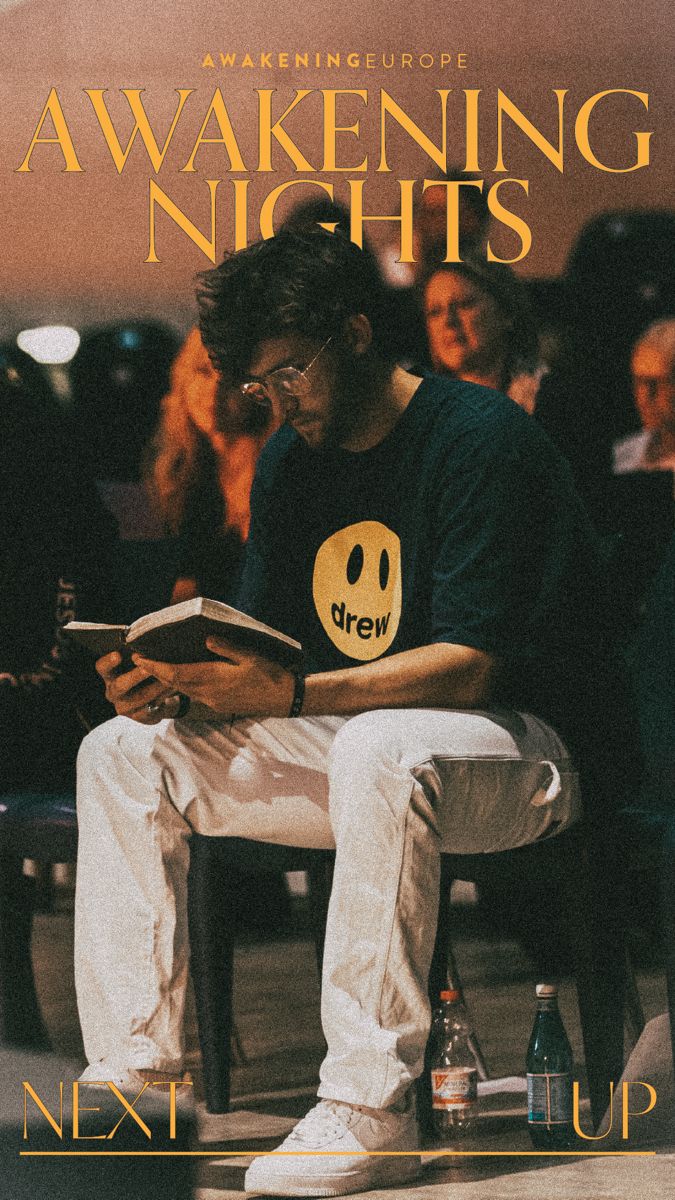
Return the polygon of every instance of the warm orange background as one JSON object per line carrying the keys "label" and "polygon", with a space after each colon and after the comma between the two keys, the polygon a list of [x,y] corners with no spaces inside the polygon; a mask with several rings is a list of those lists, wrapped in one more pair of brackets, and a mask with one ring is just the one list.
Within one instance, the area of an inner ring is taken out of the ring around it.
{"label": "warm orange background", "polygon": [[[570,116],[592,94],[610,86],[650,92],[649,115],[634,101],[598,110],[593,134],[608,160],[627,164],[635,153],[631,130],[653,129],[651,167],[625,176],[600,173],[581,160],[568,136],[566,173],[562,177],[516,130],[509,136],[508,174],[530,179],[530,197],[512,202],[534,231],[533,249],[519,270],[539,277],[560,272],[582,223],[603,209],[672,205],[672,102],[673,20],[667,0],[570,0],[546,4],[542,14],[530,0],[460,0],[453,4],[391,0],[275,6],[257,0],[220,3],[201,0],[118,0],[114,5],[86,0],[0,0],[2,219],[0,286],[3,337],[28,321],[57,319],[78,323],[115,316],[156,314],[183,326],[192,319],[192,276],[209,263],[163,214],[158,214],[159,265],[147,265],[149,160],[139,142],[123,175],[118,177],[83,88],[108,87],[110,109],[123,144],[131,127],[130,113],[117,88],[140,86],[159,141],[171,121],[179,87],[200,89],[189,101],[158,182],[202,230],[208,230],[209,212],[205,178],[227,178],[218,148],[202,148],[194,176],[176,174],[189,155],[215,86],[221,86],[244,153],[255,166],[255,88],[277,87],[285,107],[295,87],[386,88],[436,140],[438,103],[432,89],[450,86],[458,92],[450,126],[461,163],[463,88],[483,88],[484,175],[488,184],[494,181],[494,98],[498,85],[555,141],[554,87],[568,87]],[[206,52],[229,51],[357,51],[466,52],[467,70],[205,70],[200,65]],[[51,86],[57,87],[85,174],[66,175],[59,149],[37,147],[30,174],[16,175]],[[403,134],[391,140],[390,162],[399,177],[430,174],[428,161]],[[292,176],[291,164],[279,153],[276,175],[252,177],[251,226],[254,232],[260,201],[271,187]],[[392,179],[372,174],[365,193],[372,211],[386,211],[398,194]],[[219,248],[226,249],[231,236],[230,183],[221,184]],[[297,140],[318,159],[319,121],[314,129],[293,125]],[[335,176],[339,195],[345,195],[344,181]]]}

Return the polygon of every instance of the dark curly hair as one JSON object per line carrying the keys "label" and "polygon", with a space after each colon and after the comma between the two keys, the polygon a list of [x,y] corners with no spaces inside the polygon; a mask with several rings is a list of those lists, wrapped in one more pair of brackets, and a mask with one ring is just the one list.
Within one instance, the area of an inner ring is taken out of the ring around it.
{"label": "dark curly hair", "polygon": [[256,348],[264,339],[294,334],[322,340],[339,332],[348,316],[364,313],[372,325],[374,347],[383,359],[393,358],[387,344],[386,293],[375,261],[343,235],[317,230],[305,233],[281,230],[274,237],[227,256],[217,268],[201,273],[197,294],[202,339],[218,372],[236,383],[246,376]]}

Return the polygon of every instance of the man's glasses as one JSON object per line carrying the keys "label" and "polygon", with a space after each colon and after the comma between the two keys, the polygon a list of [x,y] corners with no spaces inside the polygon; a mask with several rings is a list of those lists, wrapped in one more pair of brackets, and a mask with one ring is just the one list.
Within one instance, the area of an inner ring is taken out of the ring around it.
{"label": "man's glasses", "polygon": [[276,401],[282,404],[301,399],[311,392],[311,382],[307,377],[309,372],[332,339],[332,334],[324,343],[310,362],[302,370],[293,366],[279,368],[260,378],[242,384],[240,388],[242,394],[256,403],[264,405]]}

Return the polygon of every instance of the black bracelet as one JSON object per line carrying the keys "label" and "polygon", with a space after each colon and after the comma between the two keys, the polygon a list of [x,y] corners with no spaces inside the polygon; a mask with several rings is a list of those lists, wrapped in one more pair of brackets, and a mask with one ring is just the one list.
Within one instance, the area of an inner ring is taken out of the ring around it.
{"label": "black bracelet", "polygon": [[301,716],[304,701],[305,691],[305,674],[301,671],[297,669],[294,673],[294,691],[289,716],[291,718],[295,718]]}
{"label": "black bracelet", "polygon": [[187,695],[180,693],[176,693],[179,703],[178,707],[173,718],[175,720],[179,719],[185,716],[190,708],[191,700]]}

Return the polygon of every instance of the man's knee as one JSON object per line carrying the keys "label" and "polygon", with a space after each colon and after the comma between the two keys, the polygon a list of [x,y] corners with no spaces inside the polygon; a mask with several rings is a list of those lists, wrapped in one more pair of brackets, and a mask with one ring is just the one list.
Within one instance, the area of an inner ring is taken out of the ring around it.
{"label": "man's knee", "polygon": [[376,710],[358,715],[345,723],[337,733],[330,752],[328,766],[330,791],[329,796],[330,812],[334,830],[345,817],[352,824],[362,824],[371,829],[382,815],[386,820],[394,816],[397,820],[403,817],[410,801],[413,781],[409,767],[405,764],[400,737],[393,723],[387,720],[387,712]]}
{"label": "man's knee", "polygon": [[[332,776],[357,772],[363,774],[385,770],[399,778],[408,778],[418,765],[434,757],[427,744],[427,737],[430,714],[424,710],[383,709],[365,712],[348,720],[336,733],[329,757],[329,771]],[[462,712],[443,711],[444,746],[461,740]]]}
{"label": "man's knee", "polygon": [[347,771],[352,772],[366,773],[385,764],[395,764],[399,755],[397,742],[387,721],[387,714],[385,710],[377,710],[363,713],[348,720],[336,733],[329,755],[329,773],[332,778]]}
{"label": "man's knee", "polygon": [[80,746],[77,759],[78,805],[90,792],[92,783],[100,779],[113,784],[122,770],[126,771],[130,764],[140,775],[150,762],[152,744],[156,727],[144,726],[125,717],[115,717],[92,730],[84,739]]}
{"label": "man's knee", "polygon": [[124,718],[116,717],[100,725],[87,734],[80,746],[77,759],[78,773],[87,772],[96,767],[103,759],[107,759],[111,752],[115,753],[118,743],[118,736],[119,724]]}

